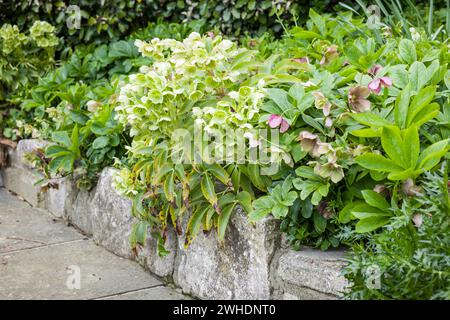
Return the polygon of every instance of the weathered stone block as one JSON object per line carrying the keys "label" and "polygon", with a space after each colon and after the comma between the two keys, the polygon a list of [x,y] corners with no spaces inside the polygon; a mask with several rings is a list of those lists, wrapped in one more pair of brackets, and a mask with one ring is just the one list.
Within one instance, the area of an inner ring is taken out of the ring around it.
{"label": "weathered stone block", "polygon": [[266,219],[254,225],[250,224],[246,215],[239,207],[234,214],[227,229],[224,243],[219,243],[216,231],[212,230],[208,235],[200,233],[188,248],[184,249],[184,234],[179,240],[179,251],[175,270],[174,281],[185,292],[201,298],[210,299],[269,299],[271,295],[270,276],[270,263],[279,239],[278,224],[274,219]]}
{"label": "weathered stone block", "polygon": [[344,251],[323,251],[306,248],[299,251],[283,250],[279,255],[278,260],[274,262],[275,266],[274,283],[276,289],[275,298],[295,297],[299,299],[331,299],[336,298],[344,292],[347,285],[347,281],[341,274],[341,270],[345,263],[343,260],[344,255]]}
{"label": "weathered stone block", "polygon": [[168,277],[172,275],[176,249],[176,240],[174,235],[169,235],[167,243],[167,249],[172,252],[164,257],[159,257],[156,250],[157,246],[156,240],[150,237],[147,242],[140,252],[137,258],[129,245],[129,238],[133,224],[136,220],[132,215],[132,204],[130,200],[119,195],[112,185],[113,179],[113,175],[116,170],[112,168],[106,168],[102,172],[98,182],[94,196],[91,203],[92,212],[92,234],[95,241],[117,255],[128,258],[136,258],[141,264],[152,272],[163,277]]}
{"label": "weathered stone block", "polygon": [[75,200],[78,193],[78,190],[73,180],[68,177],[53,179],[52,182],[58,186],[55,188],[47,188],[43,194],[44,199],[44,203],[42,205],[44,208],[57,217],[66,219],[72,210],[72,205]]}
{"label": "weathered stone block", "polygon": [[15,193],[21,197],[30,204],[35,207],[43,207],[44,196],[41,191],[41,186],[33,184],[37,181],[43,178],[42,175],[35,171],[21,167],[12,166],[3,169],[3,179],[5,188]]}
{"label": "weathered stone block", "polygon": [[91,203],[92,227],[94,241],[98,244],[103,246],[110,251],[120,256],[133,259],[134,255],[128,241],[131,231],[133,220],[131,212],[132,205],[131,201],[120,196],[116,191],[112,185],[112,177],[115,170],[111,168],[106,168],[101,173],[93,199]]}
{"label": "weathered stone block", "polygon": [[92,221],[92,201],[95,194],[95,189],[90,191],[82,190],[78,191],[76,197],[72,203],[71,210],[68,211],[67,220],[74,226],[83,232],[86,236],[92,236],[93,232]]}
{"label": "weathered stone block", "polygon": [[137,260],[140,264],[153,273],[165,279],[172,280],[173,273],[174,269],[175,259],[177,251],[177,237],[173,229],[169,229],[168,232],[165,247],[169,252],[166,256],[160,257],[157,252],[157,241],[154,237],[148,236],[146,241],[146,245],[138,250]]}

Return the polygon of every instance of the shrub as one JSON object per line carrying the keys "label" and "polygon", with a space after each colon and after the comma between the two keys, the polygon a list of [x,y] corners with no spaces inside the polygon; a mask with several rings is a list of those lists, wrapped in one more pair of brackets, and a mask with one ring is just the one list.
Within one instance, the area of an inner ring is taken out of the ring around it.
{"label": "shrub", "polygon": [[351,289],[347,297],[353,299],[449,299],[450,278],[449,269],[450,265],[449,254],[449,223],[450,203],[447,165],[443,164],[439,171],[432,173],[426,173],[424,177],[418,181],[417,192],[403,199],[401,206],[395,209],[395,217],[391,218],[381,233],[372,234],[366,243],[358,242],[352,245],[353,252],[344,271],[345,276],[352,284]]}
{"label": "shrub", "polygon": [[[17,133],[13,130],[13,126],[18,116],[11,106],[20,103],[20,99],[26,96],[28,90],[32,85],[36,84],[39,78],[53,66],[55,62],[54,58],[55,48],[59,41],[54,32],[54,27],[45,22],[36,21],[26,33],[22,33],[16,25],[3,24],[0,29],[0,121],[2,124],[0,127],[0,136],[2,132],[7,138],[14,138]],[[4,125],[5,122],[10,125]]]}

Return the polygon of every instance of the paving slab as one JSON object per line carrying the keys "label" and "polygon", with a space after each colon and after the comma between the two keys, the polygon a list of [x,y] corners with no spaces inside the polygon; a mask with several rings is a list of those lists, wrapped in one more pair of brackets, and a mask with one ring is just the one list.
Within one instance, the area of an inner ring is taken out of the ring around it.
{"label": "paving slab", "polygon": [[66,226],[64,222],[56,219],[46,212],[40,209],[33,208],[28,204],[4,190],[0,188],[0,253],[2,253],[59,243],[83,239],[84,237],[75,230]]}
{"label": "paving slab", "polygon": [[191,300],[191,298],[180,293],[169,287],[163,286],[159,286],[151,288],[137,291],[107,297],[99,299],[101,300]]}
{"label": "paving slab", "polygon": [[8,253],[0,254],[0,299],[92,299],[161,285],[161,282],[147,273],[137,264],[129,260],[118,257],[102,248],[94,244],[92,240],[79,240],[77,241]]}
{"label": "paving slab", "polygon": [[191,299],[168,286],[164,286],[161,281],[147,272],[140,266],[136,262],[116,256],[84,236],[61,220],[56,218],[45,210],[34,208],[20,198],[0,187],[0,300],[5,299],[35,300],[40,299],[107,299],[122,300],[135,299],[140,300]]}
{"label": "paving slab", "polygon": [[9,207],[20,208],[25,208],[23,207],[29,208],[31,207],[28,203],[20,199],[18,196],[14,195],[1,186],[0,188],[0,211],[5,208]]}

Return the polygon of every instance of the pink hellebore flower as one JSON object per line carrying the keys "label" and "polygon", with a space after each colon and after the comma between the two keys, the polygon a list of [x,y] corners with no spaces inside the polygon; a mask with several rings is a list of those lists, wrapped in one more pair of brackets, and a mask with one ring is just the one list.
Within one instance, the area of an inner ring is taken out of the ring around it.
{"label": "pink hellebore flower", "polygon": [[319,109],[322,109],[324,115],[327,116],[330,114],[331,104],[328,100],[323,94],[323,93],[317,91],[312,93],[315,99],[315,107]]}
{"label": "pink hellebore flower", "polygon": [[383,77],[379,78],[376,78],[369,83],[368,86],[369,89],[377,94],[379,94],[381,90],[382,87],[388,87],[392,86],[392,82],[391,78],[387,77]]}
{"label": "pink hellebore flower", "polygon": [[344,173],[342,167],[335,162],[328,162],[324,164],[317,163],[315,167],[314,168],[314,173],[315,173],[320,176],[326,178],[330,178],[333,183],[337,183],[344,178]]}
{"label": "pink hellebore flower", "polygon": [[307,131],[302,131],[299,135],[297,140],[299,140],[301,146],[304,151],[308,152],[311,156],[315,157],[319,157],[320,155],[328,153],[331,149],[330,144],[321,142],[320,138],[316,135]]}
{"label": "pink hellebore flower", "polygon": [[331,45],[331,46],[327,48],[320,62],[320,65],[325,65],[331,62],[331,61],[339,56],[338,49],[337,51],[338,47],[335,45]]}
{"label": "pink hellebore flower", "polygon": [[268,123],[270,127],[271,128],[275,128],[280,127],[280,132],[282,133],[286,132],[289,128],[290,126],[288,122],[283,118],[279,115],[273,114],[269,116]]}
{"label": "pink hellebore flower", "polygon": [[379,64],[375,64],[375,65],[371,67],[368,71],[372,76],[375,76],[383,67],[380,65]]}
{"label": "pink hellebore flower", "polygon": [[309,58],[306,55],[305,57],[295,58],[293,60],[299,63],[304,63],[309,64],[310,62]]}
{"label": "pink hellebore flower", "polygon": [[350,107],[356,112],[364,112],[370,110],[371,105],[370,101],[366,99],[369,95],[370,94],[370,90],[368,88],[359,86],[350,89],[348,95],[348,99]]}

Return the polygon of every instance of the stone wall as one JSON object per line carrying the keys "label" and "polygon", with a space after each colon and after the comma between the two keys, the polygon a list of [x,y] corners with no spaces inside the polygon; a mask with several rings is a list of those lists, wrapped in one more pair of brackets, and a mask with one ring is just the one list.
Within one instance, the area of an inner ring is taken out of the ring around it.
{"label": "stone wall", "polygon": [[[166,248],[171,252],[164,257],[157,256],[157,245],[155,239],[149,236],[146,245],[135,252],[131,250],[128,239],[135,219],[132,215],[131,201],[120,196],[112,186],[113,168],[104,169],[95,188],[89,191],[79,191],[69,177],[56,180],[58,189],[43,189],[33,183],[43,177],[24,161],[24,155],[35,148],[44,146],[45,142],[34,140],[21,140],[15,150],[10,152],[10,166],[3,170],[2,179],[5,187],[23,198],[32,205],[46,209],[57,217],[65,220],[88,236],[92,236],[95,242],[119,256],[135,260],[152,273],[180,287],[184,292],[203,299],[336,299],[346,287],[345,279],[339,274],[343,264],[343,252],[338,251],[324,252],[310,249],[306,249],[296,252],[283,245],[276,220],[268,218],[253,225],[249,223],[244,212],[238,207],[228,227],[224,243],[220,243],[214,230],[207,234],[200,233],[188,248],[184,248],[184,234],[178,236],[173,231],[168,234]],[[184,230],[188,222],[184,221]]]}

